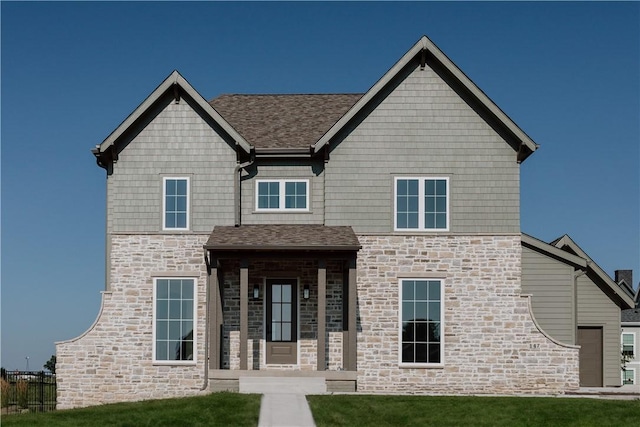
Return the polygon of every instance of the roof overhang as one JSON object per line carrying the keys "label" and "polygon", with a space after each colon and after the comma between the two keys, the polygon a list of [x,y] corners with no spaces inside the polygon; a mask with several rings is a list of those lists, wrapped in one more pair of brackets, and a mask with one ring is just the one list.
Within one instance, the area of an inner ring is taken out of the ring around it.
{"label": "roof overhang", "polygon": [[596,282],[606,294],[613,296],[622,309],[626,309],[633,308],[635,304],[633,296],[631,296],[603,271],[567,234],[553,241],[551,244],[560,249],[565,250],[569,250],[578,256],[587,260],[587,273],[590,273],[598,279]]}
{"label": "roof overhang", "polygon": [[293,258],[316,257],[339,258],[352,258],[361,247],[357,237],[350,226],[330,226],[307,224],[281,224],[275,225],[263,225],[215,226],[204,248],[209,252],[212,258],[271,257],[276,258],[289,257]]}
{"label": "roof overhang", "polygon": [[521,238],[522,245],[545,255],[572,266],[577,269],[586,270],[587,266],[587,260],[581,257],[572,254],[524,233],[522,233]]}
{"label": "roof overhang", "polygon": [[107,163],[117,161],[117,153],[114,152],[114,148],[121,137],[147,114],[158,101],[168,93],[172,95],[177,102],[184,95],[188,96],[203,112],[230,136],[235,144],[240,147],[247,153],[251,152],[252,147],[187,81],[178,71],[173,71],[117,128],[100,144],[95,146],[92,152],[96,157],[99,165],[106,168]]}
{"label": "roof overhang", "polygon": [[333,125],[312,147],[315,153],[319,151],[327,144],[375,97],[412,61],[419,55],[421,64],[423,64],[428,53],[431,60],[435,60],[460,85],[482,106],[493,116],[498,124],[506,129],[508,134],[512,135],[518,142],[514,144],[517,148],[517,161],[522,162],[539,147],[521,128],[520,128],[467,76],[427,37],[424,36],[354,104],[352,108]]}

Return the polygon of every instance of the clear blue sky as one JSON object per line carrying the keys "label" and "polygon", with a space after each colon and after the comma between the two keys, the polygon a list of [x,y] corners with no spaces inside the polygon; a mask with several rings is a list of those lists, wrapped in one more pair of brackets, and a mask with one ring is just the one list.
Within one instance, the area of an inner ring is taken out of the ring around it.
{"label": "clear blue sky", "polygon": [[634,269],[636,285],[640,279],[639,147],[640,143],[640,3],[417,3],[21,3],[1,2],[2,235],[2,366],[8,369],[25,369],[27,356],[31,367],[39,370],[55,349],[53,342],[73,338],[89,328],[97,316],[104,287],[105,171],[97,166],[89,150],[109,135],[173,69],[178,69],[207,100],[224,93],[282,93],[365,92],[425,33],[538,144],[542,147],[522,165],[522,231],[547,241],[568,233],[609,275],[616,269]]}

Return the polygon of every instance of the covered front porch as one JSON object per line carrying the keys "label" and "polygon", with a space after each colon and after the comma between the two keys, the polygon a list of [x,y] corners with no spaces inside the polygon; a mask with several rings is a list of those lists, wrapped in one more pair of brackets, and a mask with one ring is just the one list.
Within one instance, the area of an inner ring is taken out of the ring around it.
{"label": "covered front porch", "polygon": [[207,338],[208,376],[211,389],[239,390],[242,378],[275,377],[325,378],[328,391],[355,391],[357,367],[357,328],[356,257],[361,245],[350,227],[329,227],[318,225],[244,225],[239,227],[215,227],[205,247],[208,276],[208,327]]}

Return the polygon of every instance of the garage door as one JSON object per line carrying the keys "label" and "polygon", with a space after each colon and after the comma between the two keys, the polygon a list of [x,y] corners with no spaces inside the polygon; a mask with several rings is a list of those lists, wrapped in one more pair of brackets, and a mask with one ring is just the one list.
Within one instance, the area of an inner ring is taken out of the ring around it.
{"label": "garage door", "polygon": [[603,348],[602,327],[578,327],[578,335],[577,344],[581,346],[579,355],[580,359],[579,363],[580,387],[603,387],[603,373],[602,354]]}

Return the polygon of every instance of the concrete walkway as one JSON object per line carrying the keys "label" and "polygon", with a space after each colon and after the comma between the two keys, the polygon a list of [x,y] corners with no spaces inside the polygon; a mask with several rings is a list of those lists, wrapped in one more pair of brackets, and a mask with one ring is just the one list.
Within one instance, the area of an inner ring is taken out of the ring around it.
{"label": "concrete walkway", "polygon": [[300,378],[259,377],[255,378],[240,378],[240,393],[258,393],[262,395],[258,427],[316,427],[308,404],[305,395],[326,393],[326,387],[324,378]]}

